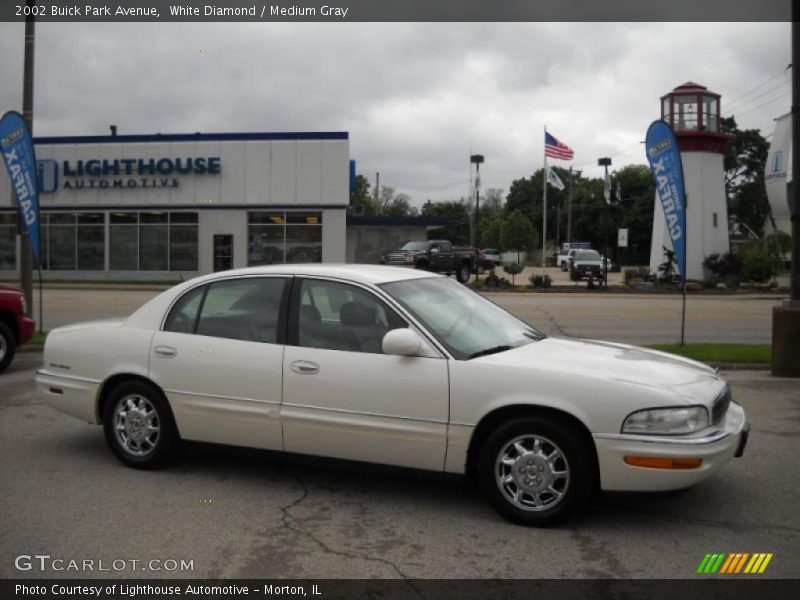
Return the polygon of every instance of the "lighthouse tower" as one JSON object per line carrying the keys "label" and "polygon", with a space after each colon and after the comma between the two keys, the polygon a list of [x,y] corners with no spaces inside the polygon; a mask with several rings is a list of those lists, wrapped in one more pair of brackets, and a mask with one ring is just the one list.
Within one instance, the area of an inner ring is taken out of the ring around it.
{"label": "lighthouse tower", "polygon": [[[710,91],[705,87],[689,81],[661,98],[661,117],[674,130],[681,152],[687,205],[686,222],[686,279],[704,279],[702,263],[706,256],[716,252],[721,255],[729,251],[728,216],[724,180],[723,156],[726,143],[734,137],[719,131],[720,95]],[[650,261],[650,271],[656,274],[658,266],[666,260],[662,247],[671,248],[671,239],[667,232],[663,209],[656,193]]]}

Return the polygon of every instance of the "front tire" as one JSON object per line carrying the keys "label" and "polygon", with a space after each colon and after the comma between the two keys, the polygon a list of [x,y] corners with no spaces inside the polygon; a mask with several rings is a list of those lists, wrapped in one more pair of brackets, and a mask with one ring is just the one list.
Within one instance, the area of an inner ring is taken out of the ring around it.
{"label": "front tire", "polygon": [[567,520],[583,507],[596,487],[596,467],[593,460],[594,451],[569,423],[557,418],[527,417],[512,420],[498,427],[484,443],[478,459],[478,480],[486,498],[499,514],[513,522],[525,525],[543,527],[554,525]]}
{"label": "front tire", "polygon": [[103,424],[106,441],[116,457],[127,466],[143,469],[153,469],[164,465],[173,458],[178,446],[179,438],[172,414],[164,397],[153,385],[140,381],[130,381],[119,384],[112,390],[105,404],[103,414]]}
{"label": "front tire", "polygon": [[16,339],[10,328],[5,324],[0,322],[0,373],[6,370],[14,358],[16,346]]}

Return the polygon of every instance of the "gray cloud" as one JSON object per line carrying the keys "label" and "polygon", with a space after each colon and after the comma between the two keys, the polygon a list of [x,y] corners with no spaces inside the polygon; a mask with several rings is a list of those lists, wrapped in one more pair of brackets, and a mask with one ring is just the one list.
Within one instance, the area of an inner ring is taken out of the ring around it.
{"label": "gray cloud", "polygon": [[[35,130],[37,135],[105,134],[110,123],[118,124],[121,133],[349,130],[352,156],[371,181],[379,170],[382,183],[411,194],[416,204],[460,196],[468,191],[470,151],[484,153],[483,186],[508,189],[512,180],[541,168],[543,126],[576,150],[575,164],[597,176],[596,157],[613,156],[615,168],[644,160],[640,143],[649,122],[658,116],[660,95],[691,79],[723,94],[723,106],[780,72],[790,61],[790,24],[722,23],[517,23],[471,24],[440,23],[252,24],[37,24]],[[0,27],[1,72],[0,108],[19,108],[21,103],[23,26],[3,23]],[[773,118],[789,110],[789,96],[752,111],[790,88],[787,84],[750,103],[746,100],[790,80],[788,73],[731,107],[741,125],[771,133]]]}

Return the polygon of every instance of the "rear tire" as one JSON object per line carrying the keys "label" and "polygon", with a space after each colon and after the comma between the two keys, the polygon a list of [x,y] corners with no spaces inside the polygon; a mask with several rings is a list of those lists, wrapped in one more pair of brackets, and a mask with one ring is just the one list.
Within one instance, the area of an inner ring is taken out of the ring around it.
{"label": "rear tire", "polygon": [[114,455],[124,464],[130,467],[145,469],[153,469],[167,464],[175,455],[179,442],[179,438],[172,414],[166,400],[160,391],[150,384],[140,381],[127,381],[116,386],[110,393],[105,404],[103,414],[103,424],[106,440]]}
{"label": "rear tire", "polygon": [[10,328],[4,323],[0,322],[0,373],[2,373],[11,363],[14,357],[16,348],[16,339]]}
{"label": "rear tire", "polygon": [[456,273],[457,281],[463,284],[468,282],[471,275],[471,269],[469,263],[465,263],[460,265]]}
{"label": "rear tire", "polygon": [[563,522],[578,512],[586,503],[597,486],[596,467],[593,460],[594,451],[570,423],[558,418],[526,417],[512,420],[498,427],[486,440],[479,455],[477,467],[478,481],[488,501],[500,515],[513,522],[530,526],[546,527]]}

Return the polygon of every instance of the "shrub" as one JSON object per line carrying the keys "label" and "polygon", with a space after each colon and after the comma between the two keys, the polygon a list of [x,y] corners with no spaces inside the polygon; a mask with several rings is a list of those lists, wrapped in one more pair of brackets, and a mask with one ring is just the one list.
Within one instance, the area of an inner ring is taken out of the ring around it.
{"label": "shrub", "polygon": [[630,284],[633,279],[639,278],[641,279],[638,269],[625,269],[624,274],[624,280],[625,284]]}
{"label": "shrub", "polygon": [[735,253],[727,253],[721,256],[717,253],[713,253],[704,259],[702,266],[713,274],[713,275],[727,283],[727,280],[741,280],[743,263],[741,254]]}
{"label": "shrub", "polygon": [[781,267],[781,258],[779,253],[775,252],[773,248],[768,248],[763,242],[758,241],[747,245],[744,250],[742,278],[747,281],[751,281],[759,283],[765,283],[773,279],[777,274]]}
{"label": "shrub", "polygon": [[716,276],[713,275],[703,280],[702,284],[704,288],[709,289],[717,289],[720,279]]}
{"label": "shrub", "polygon": [[515,285],[515,275],[521,273],[524,267],[521,263],[509,263],[503,266],[503,270],[512,276],[512,285]]}
{"label": "shrub", "polygon": [[551,287],[552,283],[552,279],[549,275],[545,274],[546,275],[532,275],[529,279],[530,283],[534,289],[547,289]]}
{"label": "shrub", "polygon": [[659,280],[663,282],[671,283],[674,278],[677,265],[676,256],[674,250],[669,249],[665,246],[662,246],[665,257],[666,255],[666,260],[658,266]]}

